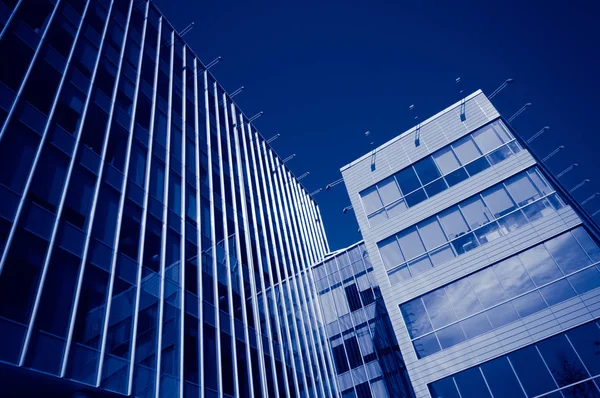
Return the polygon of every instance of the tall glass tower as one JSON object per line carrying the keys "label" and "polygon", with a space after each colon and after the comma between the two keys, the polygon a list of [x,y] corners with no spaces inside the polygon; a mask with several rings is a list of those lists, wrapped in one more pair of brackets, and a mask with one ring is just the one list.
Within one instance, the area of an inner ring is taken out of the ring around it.
{"label": "tall glass tower", "polygon": [[35,396],[66,396],[77,391],[96,396],[185,397],[331,397],[337,395],[330,354],[323,336],[322,315],[311,280],[311,265],[322,259],[328,249],[317,206],[296,179],[154,5],[148,1],[72,0],[0,0],[0,266],[0,395]]}
{"label": "tall glass tower", "polygon": [[513,132],[482,92],[477,91],[343,168],[342,172],[373,268],[374,278],[380,288],[416,396],[448,398],[524,397],[600,397],[600,273],[600,252],[597,231],[556,182],[514,136]]}

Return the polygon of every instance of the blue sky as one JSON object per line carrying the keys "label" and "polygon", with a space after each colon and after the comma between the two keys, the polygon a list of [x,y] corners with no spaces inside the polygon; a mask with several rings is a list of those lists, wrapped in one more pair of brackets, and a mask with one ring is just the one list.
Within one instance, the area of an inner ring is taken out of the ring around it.
{"label": "blue sky", "polygon": [[[548,162],[550,169],[557,173],[575,161],[581,165],[563,179],[570,188],[586,177],[592,180],[574,193],[580,201],[600,190],[599,165],[600,132],[595,116],[600,108],[600,35],[597,22],[600,18],[600,6],[591,1],[577,3],[564,1],[462,1],[458,2],[404,1],[311,1],[297,2],[265,1],[254,4],[240,1],[154,0],[157,5],[179,31],[195,21],[195,28],[184,37],[206,64],[219,55],[224,60],[211,71],[230,93],[242,85],[247,89],[235,99],[248,116],[263,110],[266,114],[254,123],[264,136],[282,135],[273,145],[282,158],[295,152],[298,156],[288,164],[297,176],[308,170],[312,175],[303,180],[309,192],[340,178],[339,168],[368,151],[370,141],[381,144],[414,125],[408,106],[415,103],[417,113],[423,120],[460,99],[455,78],[461,77],[465,94],[480,89],[489,94],[508,77],[516,81],[494,99],[493,103],[507,118],[528,101],[534,104],[513,123],[523,137],[528,137],[546,125],[552,128],[535,142],[534,149],[543,156],[562,144],[566,148]],[[360,239],[353,213],[341,214],[350,201],[342,184],[315,197],[320,206],[332,250],[343,247]],[[600,196],[587,203],[591,213],[600,208]],[[366,130],[372,132],[369,140],[363,136]]]}

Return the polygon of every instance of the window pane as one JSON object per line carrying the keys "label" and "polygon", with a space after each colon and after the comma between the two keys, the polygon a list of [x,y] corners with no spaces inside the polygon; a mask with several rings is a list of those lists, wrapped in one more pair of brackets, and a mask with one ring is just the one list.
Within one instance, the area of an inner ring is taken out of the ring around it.
{"label": "window pane", "polygon": [[592,375],[596,375],[600,374],[600,330],[595,321],[570,330],[566,333],[569,339],[577,351],[583,362]]}
{"label": "window pane", "polygon": [[576,294],[572,287],[566,279],[564,279],[555,282],[547,286],[540,289],[540,292],[549,306],[559,303],[575,296]]}
{"label": "window pane", "polygon": [[557,266],[543,245],[539,245],[517,255],[522,263],[535,283],[539,286],[561,277],[562,273]]}
{"label": "window pane", "polygon": [[545,181],[546,180],[542,178],[537,169],[532,169],[534,170],[528,170],[527,173],[536,187],[542,194],[542,195],[546,195],[554,191],[553,190]]}
{"label": "window pane", "polygon": [[587,232],[582,226],[570,231],[592,260],[594,262],[600,261],[600,249],[594,240],[590,236]]}
{"label": "window pane", "polygon": [[519,315],[523,318],[534,313],[546,308],[547,306],[538,291],[534,291],[518,298],[513,301],[512,302]]}
{"label": "window pane", "polygon": [[381,208],[383,205],[375,186],[367,189],[360,194],[363,202],[363,206],[366,214],[369,214]]}
{"label": "window pane", "polygon": [[422,358],[435,353],[441,350],[439,343],[434,332],[431,334],[418,339],[414,340],[413,344],[415,348],[418,358]]}
{"label": "window pane", "polygon": [[481,155],[481,153],[475,145],[470,136],[466,136],[461,139],[452,145],[456,154],[462,165],[464,165],[468,163]]}
{"label": "window pane", "polygon": [[536,349],[535,346],[529,346],[508,355],[508,356],[528,396],[535,396],[557,388],[556,384],[553,380]]}
{"label": "window pane", "polygon": [[575,352],[563,334],[539,342],[537,345],[543,358],[548,366],[556,381],[560,387],[580,381],[589,377],[589,376]]}
{"label": "window pane", "polygon": [[417,177],[413,168],[412,167],[408,167],[395,175],[401,190],[404,196],[420,187],[421,185]]}
{"label": "window pane", "polygon": [[478,159],[473,161],[465,166],[465,168],[469,174],[469,176],[473,176],[486,169],[490,167],[490,164],[486,157],[481,157]]}
{"label": "window pane", "polygon": [[481,368],[491,391],[495,397],[512,397],[516,398],[525,396],[514,373],[505,356],[488,362],[481,365]]}
{"label": "window pane", "polygon": [[500,228],[497,222],[491,222],[481,227],[474,231],[474,232],[478,239],[481,245],[482,244],[492,241],[502,236]]}
{"label": "window pane", "polygon": [[441,176],[441,175],[435,163],[434,162],[432,157],[426,157],[415,164],[414,167],[420,179],[422,184],[426,184],[432,181]]}
{"label": "window pane", "polygon": [[487,268],[468,277],[476,294],[484,308],[488,308],[507,298],[505,292],[493,271],[492,268]]}
{"label": "window pane", "polygon": [[446,291],[452,305],[458,317],[463,318],[483,309],[480,304],[474,291],[467,277],[446,286]]}
{"label": "window pane", "polygon": [[405,265],[401,267],[394,270],[389,273],[390,284],[394,285],[395,284],[404,280],[411,278],[411,276],[407,265]]}
{"label": "window pane", "polygon": [[420,255],[426,251],[420,239],[417,231],[415,227],[412,227],[397,235],[398,239],[402,252],[404,256],[407,260],[414,258]]}
{"label": "window pane", "polygon": [[520,174],[505,183],[508,190],[512,198],[518,205],[520,207],[540,197],[539,193],[531,181],[526,174]]}
{"label": "window pane", "polygon": [[401,200],[397,202],[387,206],[386,208],[386,212],[387,212],[389,218],[391,218],[402,212],[407,208],[406,204],[404,200]]}
{"label": "window pane", "polygon": [[424,306],[420,298],[418,298],[401,305],[400,308],[409,333],[412,339],[413,338],[420,336],[433,330]]}
{"label": "window pane", "polygon": [[460,208],[467,222],[471,229],[474,229],[478,227],[491,221],[493,218],[489,210],[488,210],[479,196],[477,196],[461,203]]}
{"label": "window pane", "polygon": [[427,250],[430,250],[438,246],[439,246],[447,241],[445,236],[437,219],[431,218],[422,222],[417,226],[418,228],[419,234]]}
{"label": "window pane", "polygon": [[467,235],[464,235],[452,241],[452,245],[457,254],[460,255],[476,248],[480,245],[479,244],[474,234],[469,232]]}
{"label": "window pane", "polygon": [[445,289],[438,289],[423,296],[422,298],[434,328],[440,328],[456,320],[456,317],[444,290]]}
{"label": "window pane", "polygon": [[447,377],[447,378],[437,381],[429,385],[429,389],[430,393],[433,398],[460,398],[455,385],[452,377]]}
{"label": "window pane", "polygon": [[478,367],[475,367],[459,373],[454,377],[462,398],[482,398],[491,397],[489,391]]}
{"label": "window pane", "polygon": [[453,186],[463,181],[468,178],[468,175],[464,168],[460,168],[450,173],[445,176],[445,179],[449,186]]}
{"label": "window pane", "polygon": [[382,222],[388,219],[387,212],[386,214],[385,208],[381,210],[376,212],[369,215],[368,218],[369,221],[371,226],[379,225]]}
{"label": "window pane", "polygon": [[466,335],[467,339],[473,338],[482,334],[492,329],[492,327],[485,313],[482,313],[466,319],[460,322]]}
{"label": "window pane", "polygon": [[442,349],[446,349],[451,347],[464,341],[466,338],[460,324],[458,323],[447,327],[436,332]]}
{"label": "window pane", "polygon": [[594,267],[593,267],[577,273],[567,278],[576,290],[578,294],[582,294],[586,292],[596,288],[600,286],[600,272]]}
{"label": "window pane", "polygon": [[415,206],[417,204],[427,199],[424,189],[418,189],[405,197],[406,203],[409,207]]}
{"label": "window pane", "polygon": [[390,177],[378,184],[377,185],[381,199],[384,205],[387,205],[401,198],[401,194],[394,178]]}
{"label": "window pane", "polygon": [[498,222],[501,228],[501,231],[505,234],[513,231],[528,223],[527,219],[526,219],[521,210],[518,210],[507,215],[499,219]]}
{"label": "window pane", "polygon": [[415,276],[432,268],[433,267],[431,261],[428,256],[426,256],[426,255],[422,257],[413,261],[409,262],[409,266],[410,270],[412,276]]}
{"label": "window pane", "polygon": [[447,210],[439,216],[444,230],[449,239],[452,239],[456,237],[464,234],[470,230],[466,223],[461,214],[456,206]]}
{"label": "window pane", "polygon": [[378,245],[383,262],[387,270],[402,263],[405,261],[404,257],[401,252],[399,246],[395,237],[391,237],[378,244]]}
{"label": "window pane", "polygon": [[429,255],[434,266],[440,265],[454,258],[455,255],[450,245],[446,245],[429,253]]}
{"label": "window pane", "polygon": [[497,186],[489,189],[482,194],[486,205],[491,211],[496,218],[500,217],[505,214],[515,209],[515,206],[505,189],[501,186]]}
{"label": "window pane", "polygon": [[497,164],[511,156],[512,154],[511,150],[506,146],[502,146],[487,156],[487,157],[491,164]]}
{"label": "window pane", "polygon": [[454,153],[450,147],[442,149],[433,154],[433,157],[440,171],[445,175],[458,168],[460,165]]}
{"label": "window pane", "polygon": [[565,274],[571,273],[584,267],[591,263],[588,257],[581,247],[570,233],[565,233],[557,237],[556,237],[551,240],[544,243],[544,244],[556,262]]}
{"label": "window pane", "polygon": [[507,292],[509,298],[510,298],[535,288],[534,284],[521,263],[516,257],[512,257],[493,266],[496,275]]}
{"label": "window pane", "polygon": [[484,153],[487,153],[503,144],[502,140],[500,138],[496,133],[493,125],[488,125],[473,133],[472,132],[472,136],[480,150]]}
{"label": "window pane", "polygon": [[498,328],[519,319],[519,316],[513,307],[512,303],[508,302],[488,310],[486,312],[494,328]]}
{"label": "window pane", "polygon": [[428,197],[431,197],[445,190],[448,186],[445,180],[446,179],[441,178],[431,183],[430,183],[424,187]]}

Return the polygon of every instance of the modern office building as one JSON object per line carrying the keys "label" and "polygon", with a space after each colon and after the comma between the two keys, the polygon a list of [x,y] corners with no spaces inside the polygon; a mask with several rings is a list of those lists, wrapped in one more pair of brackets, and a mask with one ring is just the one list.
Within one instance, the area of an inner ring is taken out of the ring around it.
{"label": "modern office building", "polygon": [[314,286],[310,282],[311,265],[321,260],[328,249],[318,207],[237,106],[154,6],[149,1],[69,0],[0,0],[0,270],[0,396],[67,396],[82,393],[92,396],[180,397],[332,397],[338,394]]}
{"label": "modern office building", "polygon": [[380,290],[374,280],[373,269],[365,245],[361,242],[349,247],[329,254],[324,261],[313,266],[313,273],[324,317],[325,331],[334,362],[338,386],[342,397],[412,398],[411,389],[402,358]]}
{"label": "modern office building", "polygon": [[480,90],[341,169],[364,241],[330,254],[318,206],[241,110],[151,2],[142,0],[0,0],[0,347],[0,396],[185,397],[587,397],[600,396],[600,282],[598,233],[542,165],[523,146]]}
{"label": "modern office building", "polygon": [[508,125],[479,90],[341,169],[372,265],[374,280],[379,285],[416,397],[600,397],[600,329],[596,321],[600,316],[600,251],[597,232],[584,216],[573,209],[577,206],[529,152],[521,146]]}

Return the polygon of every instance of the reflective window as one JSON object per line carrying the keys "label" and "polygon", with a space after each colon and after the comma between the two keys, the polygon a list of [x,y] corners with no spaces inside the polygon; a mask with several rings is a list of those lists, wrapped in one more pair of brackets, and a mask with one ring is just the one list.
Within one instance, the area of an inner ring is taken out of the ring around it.
{"label": "reflective window", "polygon": [[[364,210],[371,225],[376,225],[433,196],[484,170],[490,166],[490,162],[496,163],[518,152],[519,148],[504,127],[500,120],[493,122],[422,159],[410,166],[401,170],[394,175],[360,192]],[[501,146],[489,155],[484,155],[492,145],[495,149],[498,142]]]}
{"label": "reflective window", "polygon": [[[544,198],[520,201],[522,208],[517,208],[515,203],[518,199],[511,197],[507,188],[508,184],[517,183],[525,178],[532,190],[524,196],[539,196],[538,191],[533,188],[529,176],[538,174],[534,168],[519,174],[505,183],[501,183],[444,211],[400,232],[396,236],[400,245],[395,244],[392,236],[378,244],[392,283],[401,281],[454,258],[513,231],[521,226],[552,213],[560,207],[553,208],[547,198],[557,198],[555,192]],[[589,264],[587,257],[582,257],[582,245],[590,246],[590,238],[582,234],[581,239],[583,243],[573,246],[570,252],[553,249],[564,271],[571,268],[580,269],[583,263]],[[536,284],[541,284],[544,278],[543,273],[547,271],[553,277],[552,268],[560,272],[553,260],[549,259],[541,269],[535,266],[531,276]],[[523,261],[527,269],[529,262],[537,263],[541,259],[535,256]],[[523,198],[523,190],[517,190],[519,195]],[[594,257],[600,257],[600,252],[594,252]],[[387,217],[382,209],[380,215]],[[415,258],[425,253],[424,257]]]}
{"label": "reflective window", "polygon": [[481,153],[473,141],[470,136],[466,136],[456,142],[452,144],[453,149],[462,165],[466,164],[479,157]]}
{"label": "reflective window", "polygon": [[494,359],[434,382],[428,385],[432,397],[441,398],[452,397],[518,397],[522,398],[539,396],[550,397],[600,397],[600,391],[595,383],[588,380],[600,376],[597,346],[600,342],[600,330],[596,322],[591,322],[533,344],[506,355]]}
{"label": "reflective window", "polygon": [[[552,259],[546,247],[553,246],[558,242],[566,242],[563,247],[566,251],[572,246],[580,248],[576,240],[564,238],[586,233],[581,226],[528,249],[523,252],[489,266],[400,306],[401,311],[417,352],[420,358],[438,350],[423,350],[423,341],[434,341],[427,336],[437,336],[442,349],[448,348],[456,344],[535,313],[548,307],[565,301],[574,296],[580,291],[588,291],[600,285],[600,274],[596,268],[582,262],[577,270],[571,271],[576,273],[566,278],[567,272],[561,272]],[[595,273],[588,280],[578,277],[579,274],[588,275],[591,270]],[[598,246],[592,241],[594,247],[589,247],[589,253],[593,253]],[[588,252],[582,252],[584,256],[589,257]],[[414,269],[409,261],[411,273]],[[549,263],[552,267],[546,268]]]}

